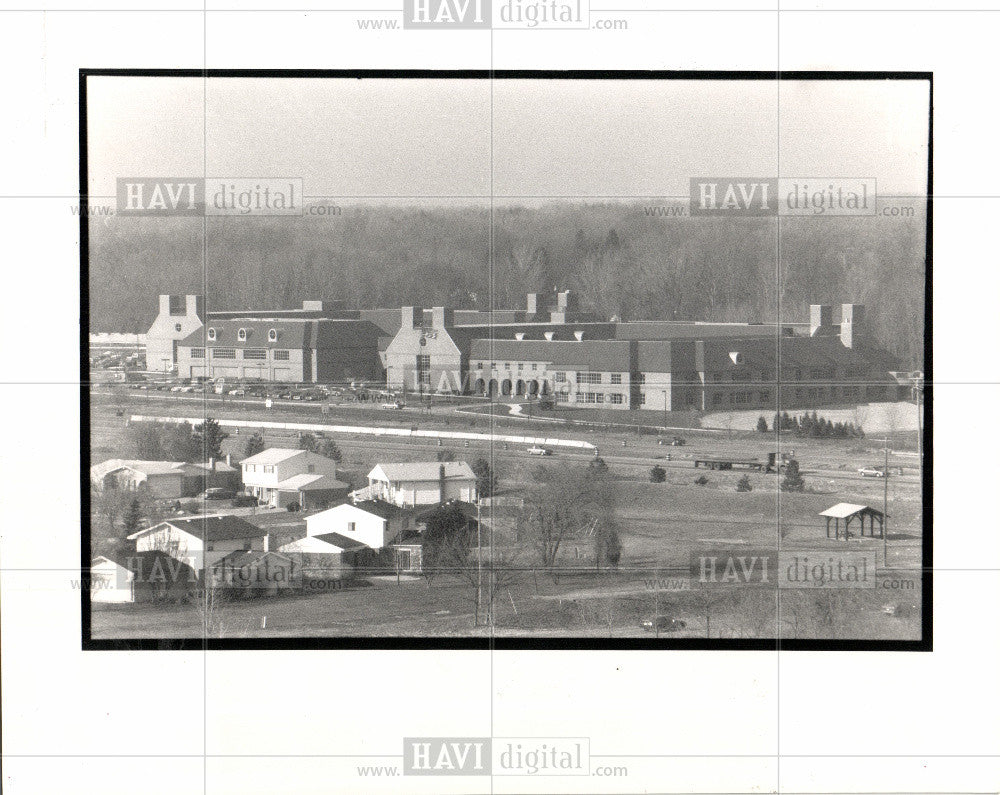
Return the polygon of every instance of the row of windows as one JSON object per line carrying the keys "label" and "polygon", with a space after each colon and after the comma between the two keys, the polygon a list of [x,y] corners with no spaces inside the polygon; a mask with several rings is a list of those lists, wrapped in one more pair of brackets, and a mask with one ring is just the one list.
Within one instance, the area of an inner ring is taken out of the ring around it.
{"label": "row of windows", "polygon": [[576,384],[598,384],[602,383],[602,373],[596,372],[576,372]]}
{"label": "row of windows", "polygon": [[[581,392],[576,394],[575,399],[577,403],[595,403],[600,404],[606,401],[612,404],[620,405],[625,402],[625,396],[620,393],[611,393],[606,395],[599,392]],[[644,402],[643,398],[640,403]],[[563,399],[566,399],[564,395]]]}
{"label": "row of windows", "polygon": [[[215,327],[208,327],[206,332],[207,340],[214,341],[218,339],[220,333]],[[239,328],[237,332],[237,339],[245,342],[252,331],[245,328]],[[268,330],[267,337],[268,341],[272,342],[277,341],[279,335],[277,329],[272,328]]]}
{"label": "row of windows", "polygon": [[[237,349],[226,347],[210,348],[213,359],[237,359]],[[248,348],[243,350],[243,359],[250,360],[267,360],[267,348]],[[290,350],[273,350],[273,359],[286,362],[290,357]],[[191,359],[204,359],[206,355],[206,348],[191,348]]]}
{"label": "row of windows", "polygon": [[[476,369],[481,370],[485,369],[485,362],[480,361],[475,364]],[[515,364],[518,371],[523,371],[525,368],[525,363],[519,362]],[[538,362],[534,362],[530,364],[530,370],[535,371],[539,369]],[[511,362],[503,362],[502,369],[507,370],[511,369]],[[497,370],[497,362],[490,362],[489,366],[491,370]]]}

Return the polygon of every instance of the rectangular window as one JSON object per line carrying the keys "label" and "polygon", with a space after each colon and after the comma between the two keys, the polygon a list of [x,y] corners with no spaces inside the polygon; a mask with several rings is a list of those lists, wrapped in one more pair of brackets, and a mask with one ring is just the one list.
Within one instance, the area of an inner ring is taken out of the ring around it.
{"label": "rectangular window", "polygon": [[609,395],[609,399],[612,404],[623,404],[623,395],[618,393],[614,393]]}
{"label": "rectangular window", "polygon": [[558,392],[555,396],[556,402],[569,402],[569,395],[562,392]]}
{"label": "rectangular window", "polygon": [[576,372],[576,382],[579,384],[598,384],[602,383],[602,373],[586,372]]}
{"label": "rectangular window", "polygon": [[567,381],[565,372],[554,372],[554,382],[563,382]]}
{"label": "rectangular window", "polygon": [[233,348],[212,348],[212,354],[213,358],[222,359],[236,359],[236,350]]}
{"label": "rectangular window", "polygon": [[202,359],[205,358],[205,348],[191,348],[190,354],[191,358],[198,358]]}
{"label": "rectangular window", "polygon": [[184,316],[186,313],[186,296],[172,295],[169,298],[169,315],[174,316]]}
{"label": "rectangular window", "polygon": [[290,356],[290,350],[274,350],[274,359],[280,361],[285,361],[289,360]]}
{"label": "rectangular window", "polygon": [[484,365],[483,362],[477,362],[476,368],[480,370],[482,370]]}
{"label": "rectangular window", "polygon": [[518,363],[517,365],[517,369],[518,371],[522,371],[524,368],[524,364],[522,363]]}
{"label": "rectangular window", "polygon": [[770,390],[764,390],[759,393],[759,398],[761,402],[768,402],[770,399]]}
{"label": "rectangular window", "polygon": [[610,377],[610,384],[622,384],[622,375],[619,373],[613,373]]}
{"label": "rectangular window", "polygon": [[430,355],[418,355],[416,358],[416,366],[418,371],[429,371],[431,364],[431,359]]}
{"label": "rectangular window", "polygon": [[599,403],[603,403],[604,401],[604,397],[605,397],[603,393],[596,393],[596,402]]}
{"label": "rectangular window", "polygon": [[354,533],[356,530],[356,523],[354,522],[348,522],[347,525],[347,531],[350,533]]}
{"label": "rectangular window", "polygon": [[264,465],[263,469],[265,474],[273,474],[275,470],[275,469],[274,465]]}
{"label": "rectangular window", "polygon": [[640,393],[639,400],[639,405],[645,405],[646,401],[646,397],[645,393]]}
{"label": "rectangular window", "polygon": [[537,363],[532,363],[531,366],[531,370],[537,370]]}
{"label": "rectangular window", "polygon": [[646,382],[646,374],[641,372],[636,375],[636,383],[643,386]]}
{"label": "rectangular window", "polygon": [[243,352],[243,359],[264,360],[267,358],[267,349],[263,348],[246,348]]}
{"label": "rectangular window", "polygon": [[722,393],[714,393],[712,399],[713,405],[717,405],[721,404],[722,400]]}

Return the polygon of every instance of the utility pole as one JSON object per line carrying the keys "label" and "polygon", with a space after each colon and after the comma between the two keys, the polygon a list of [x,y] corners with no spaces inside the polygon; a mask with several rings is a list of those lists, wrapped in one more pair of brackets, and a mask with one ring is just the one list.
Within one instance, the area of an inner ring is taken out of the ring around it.
{"label": "utility pole", "polygon": [[481,496],[477,494],[476,508],[477,506],[477,583],[476,606],[476,626],[479,627],[479,621],[480,607],[482,599],[482,566],[481,543]]}
{"label": "utility pole", "polygon": [[664,398],[663,411],[663,416],[664,432],[666,432],[667,426],[667,415],[668,411],[667,400],[667,391],[663,389],[662,393]]}
{"label": "utility pole", "polygon": [[889,452],[887,436],[884,445],[885,456],[884,461],[884,476],[883,515],[882,528],[884,566],[889,569],[888,562],[887,537],[888,515],[887,509],[888,491],[889,469]]}

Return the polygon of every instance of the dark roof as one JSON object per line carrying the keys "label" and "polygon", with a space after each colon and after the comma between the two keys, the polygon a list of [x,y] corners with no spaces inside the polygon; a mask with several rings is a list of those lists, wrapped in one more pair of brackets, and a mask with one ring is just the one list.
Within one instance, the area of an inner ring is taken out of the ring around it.
{"label": "dark roof", "polygon": [[[707,338],[721,336],[744,337],[769,337],[773,339],[778,335],[778,325],[771,323],[763,324],[691,322],[663,321],[631,321],[615,324],[614,335],[615,339],[658,340]],[[792,325],[783,323],[784,335],[791,334]]]}
{"label": "dark roof", "polygon": [[364,543],[335,532],[329,532],[327,533],[314,536],[314,537],[347,551],[353,551],[371,548]]}
{"label": "dark roof", "polygon": [[629,342],[614,340],[585,340],[489,340],[479,339],[472,342],[470,357],[479,361],[520,361],[531,360],[547,362],[554,366],[573,367],[596,371],[628,372],[630,368]]}
{"label": "dark roof", "polygon": [[212,569],[223,567],[238,569],[244,568],[251,565],[257,564],[266,557],[274,555],[289,560],[288,556],[272,551],[255,551],[237,550],[228,554],[221,558],[212,565]]}
{"label": "dark roof", "polygon": [[[360,347],[369,346],[374,350],[378,338],[383,332],[377,325],[367,320],[351,319],[312,319],[273,317],[210,320],[205,326],[196,330],[177,344],[182,347],[276,348],[284,349],[303,348]],[[216,329],[216,340],[207,340],[207,331],[209,327]],[[278,330],[277,341],[268,341],[268,334],[271,329]],[[238,331],[242,328],[247,330],[247,340],[238,340]]]}
{"label": "dark roof", "polygon": [[366,512],[388,519],[398,516],[405,515],[413,512],[413,508],[402,508],[390,503],[378,500],[367,500],[352,504],[355,507]]}
{"label": "dark roof", "polygon": [[165,522],[207,541],[213,541],[235,539],[258,538],[263,535],[261,529],[239,517],[230,515],[215,515],[211,516],[200,516],[165,520]]}

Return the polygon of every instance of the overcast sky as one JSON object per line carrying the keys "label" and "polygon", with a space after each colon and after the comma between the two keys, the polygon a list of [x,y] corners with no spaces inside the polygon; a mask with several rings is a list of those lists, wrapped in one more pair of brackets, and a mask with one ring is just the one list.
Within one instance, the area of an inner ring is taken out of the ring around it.
{"label": "overcast sky", "polygon": [[117,176],[302,177],[307,196],[490,196],[500,196],[687,196],[689,178],[710,176],[875,177],[880,194],[923,194],[926,184],[928,85],[926,81],[675,81],[484,80],[215,79],[163,78],[91,77],[88,82],[89,163],[92,195],[114,196]]}

